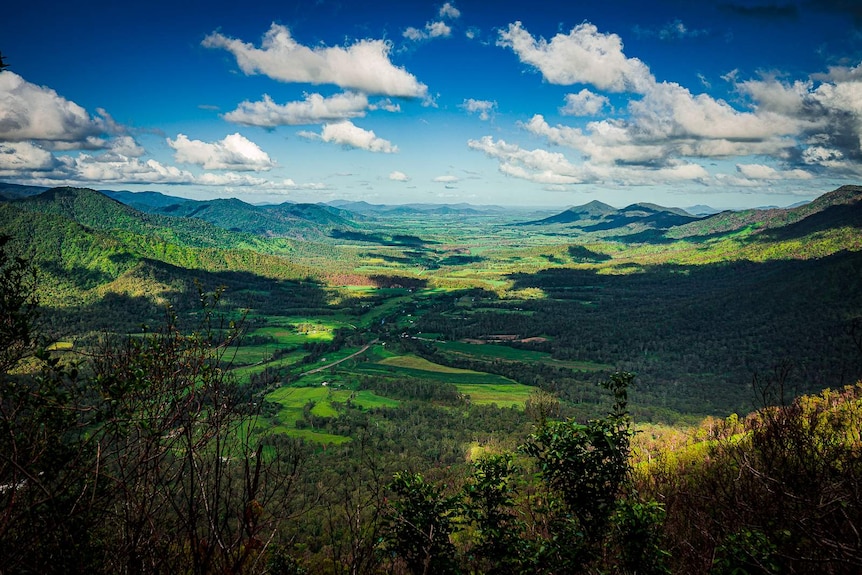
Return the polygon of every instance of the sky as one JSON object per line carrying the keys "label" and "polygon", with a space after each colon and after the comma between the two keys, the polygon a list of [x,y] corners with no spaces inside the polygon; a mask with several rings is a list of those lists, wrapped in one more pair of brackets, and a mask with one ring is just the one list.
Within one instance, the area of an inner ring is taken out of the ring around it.
{"label": "sky", "polygon": [[2,8],[0,50],[6,67],[0,74],[0,181],[33,185],[159,192],[198,199],[235,197],[253,203],[363,201],[380,204],[453,203],[567,207],[597,200],[619,207],[640,201],[681,208],[702,204],[721,209],[791,204],[815,198],[844,184],[862,184],[862,0],[703,0],[503,1],[455,0],[447,2],[292,0],[242,2],[159,0],[144,2],[27,0]]}

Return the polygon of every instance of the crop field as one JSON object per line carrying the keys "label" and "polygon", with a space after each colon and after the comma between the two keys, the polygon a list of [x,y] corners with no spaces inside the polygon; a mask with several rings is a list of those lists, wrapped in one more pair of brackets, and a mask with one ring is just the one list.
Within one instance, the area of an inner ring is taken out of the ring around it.
{"label": "crop field", "polygon": [[303,419],[306,405],[311,405],[310,413],[314,416],[324,418],[334,417],[338,415],[336,405],[350,401],[353,406],[363,409],[370,409],[382,407],[394,407],[401,403],[397,400],[380,396],[369,390],[355,391],[347,389],[334,389],[333,387],[320,385],[313,387],[282,387],[267,395],[266,399],[282,406],[277,416],[278,422],[272,429],[277,432],[284,433],[292,437],[299,437],[321,443],[336,444],[351,440],[350,438],[319,432],[305,428],[297,428],[297,421]]}
{"label": "crop field", "polygon": [[517,383],[512,382],[507,384],[456,384],[459,393],[469,397],[470,403],[481,405],[489,405],[494,404],[502,408],[516,407],[522,409],[535,388]]}
{"label": "crop field", "polygon": [[377,362],[379,365],[388,365],[415,370],[428,371],[437,373],[458,374],[478,374],[479,372],[471,370],[454,368],[437,364],[420,357],[412,355],[406,355],[404,356],[394,356],[388,357]]}

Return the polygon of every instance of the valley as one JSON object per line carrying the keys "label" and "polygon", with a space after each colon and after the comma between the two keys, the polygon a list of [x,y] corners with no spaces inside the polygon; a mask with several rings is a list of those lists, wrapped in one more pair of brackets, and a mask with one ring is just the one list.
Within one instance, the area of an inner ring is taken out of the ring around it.
{"label": "valley", "polygon": [[[291,419],[282,388],[322,386],[358,392],[359,381],[393,382],[406,378],[431,385],[450,386],[464,402],[523,408],[532,388],[557,393],[569,413],[585,417],[602,413],[595,382],[621,368],[639,375],[631,400],[638,419],[656,423],[693,422],[704,416],[745,413],[757,407],[751,379],[789,361],[795,365],[794,393],[817,392],[820,386],[849,384],[861,372],[845,325],[862,310],[860,283],[860,190],[847,186],[803,207],[697,217],[680,210],[645,204],[617,210],[598,201],[551,216],[536,212],[462,206],[359,206],[363,213],[322,205],[253,206],[236,200],[200,202],[156,194],[102,193],[81,189],[56,189],[0,203],[4,232],[12,235],[18,251],[39,263],[44,318],[57,337],[84,349],[103,332],[132,333],[161,320],[165,304],[173,306],[184,320],[196,317],[196,290],[222,290],[219,312],[243,325],[243,335],[230,360],[236,379],[270,390],[267,400],[283,407],[272,425],[293,434],[305,422]],[[311,414],[335,418],[345,402],[319,397]],[[364,389],[371,402],[398,399]]]}

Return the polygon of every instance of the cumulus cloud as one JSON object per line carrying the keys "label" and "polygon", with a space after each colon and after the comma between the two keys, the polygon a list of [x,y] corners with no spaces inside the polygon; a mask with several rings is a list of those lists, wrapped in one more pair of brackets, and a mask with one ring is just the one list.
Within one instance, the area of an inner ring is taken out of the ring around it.
{"label": "cumulus cloud", "polygon": [[496,159],[500,162],[499,169],[505,174],[543,184],[577,184],[583,181],[579,174],[578,168],[570,163],[563,154],[539,149],[533,150],[525,150],[514,144],[510,144],[502,140],[495,140],[490,136],[486,136],[478,140],[468,140],[469,149],[480,151],[489,157]]}
{"label": "cumulus cloud", "polygon": [[0,76],[0,139],[8,142],[39,141],[49,145],[56,143],[58,148],[62,146],[68,149],[90,149],[106,147],[108,142],[102,137],[106,134],[115,133],[120,129],[103,110],[100,116],[93,117],[81,106],[60,96],[52,89],[27,82],[21,76],[9,71],[4,71]]}
{"label": "cumulus cloud", "polygon": [[175,160],[181,163],[198,164],[205,169],[251,171],[261,171],[271,169],[275,164],[268,154],[262,150],[257,145],[240,134],[236,133],[216,142],[204,142],[200,140],[190,140],[185,134],[178,134],[176,140],[167,139],[168,145],[175,150]]}
{"label": "cumulus cloud", "polygon": [[300,132],[299,135],[310,139],[319,139],[325,142],[339,144],[346,147],[362,149],[373,152],[394,153],[398,151],[397,147],[387,140],[377,137],[373,131],[360,128],[349,121],[344,121],[325,125],[320,135],[312,132]]}
{"label": "cumulus cloud", "polygon": [[21,171],[42,171],[52,169],[57,163],[51,153],[29,142],[9,142],[0,144],[0,175],[9,176]]}
{"label": "cumulus cloud", "polygon": [[400,171],[393,171],[388,176],[389,180],[401,182],[405,182],[411,179],[404,173]]}
{"label": "cumulus cloud", "polygon": [[461,14],[459,10],[450,2],[446,2],[440,9],[438,13],[441,18],[458,19]]}
{"label": "cumulus cloud", "polygon": [[703,182],[709,179],[709,173],[699,164],[677,161],[658,167],[647,167],[622,164],[586,162],[580,165],[573,164],[564,154],[540,149],[526,150],[517,145],[486,136],[478,140],[468,140],[468,147],[486,154],[487,156],[499,160],[499,170],[507,175],[550,186],[590,183],[611,183],[627,185],[646,185],[673,182]]}
{"label": "cumulus cloud", "polygon": [[[325,189],[326,185],[318,183],[298,184],[290,179],[274,181],[247,174],[229,171],[220,173],[206,172],[198,174],[151,159],[145,161],[108,152],[101,154],[80,153],[76,156],[60,156],[43,165],[13,166],[15,178],[36,185],[54,186],[59,185],[159,184],[168,185],[195,185],[221,187],[231,187],[276,193],[289,190],[308,189]],[[0,175],[7,176],[4,153],[11,144],[0,144]]]}
{"label": "cumulus cloud", "polygon": [[610,101],[606,96],[596,94],[585,88],[577,93],[570,93],[565,96],[566,105],[560,108],[560,113],[564,115],[579,116],[594,116],[601,112],[604,107],[609,105]]}
{"label": "cumulus cloud", "polygon": [[460,107],[470,113],[474,113],[479,114],[479,118],[484,121],[489,120],[494,111],[497,107],[497,101],[480,100],[470,99],[465,99]]}
{"label": "cumulus cloud", "polygon": [[241,70],[247,74],[263,74],[278,81],[316,84],[330,84],[367,93],[402,97],[423,98],[427,97],[427,87],[403,68],[395,66],[390,60],[391,44],[383,40],[366,39],[357,41],[347,47],[336,46],[311,48],[300,44],[294,39],[287,27],[273,23],[264,36],[260,47],[215,32],[207,36],[201,44],[206,47],[224,49],[233,54]]}
{"label": "cumulus cloud", "polygon": [[784,124],[795,127],[795,136],[798,143],[791,151],[791,160],[798,161],[801,166],[821,167],[859,174],[862,170],[862,64],[854,68],[832,68],[828,74],[813,76],[807,81],[782,82],[775,78],[741,81],[736,84],[739,92],[750,97],[760,114],[768,114],[781,120]]}
{"label": "cumulus cloud", "polygon": [[639,59],[625,57],[622,41],[618,35],[600,33],[594,24],[583,23],[573,28],[569,34],[558,34],[549,42],[543,38],[535,39],[518,21],[501,30],[497,42],[498,46],[511,48],[523,62],[537,68],[548,82],[561,85],[582,84],[591,84],[602,90],[614,92],[631,92],[642,93],[655,82],[647,66]]}
{"label": "cumulus cloud", "polygon": [[244,101],[233,111],[223,115],[224,120],[239,124],[269,128],[286,125],[304,125],[328,122],[364,116],[369,104],[367,95],[354,92],[346,92],[328,97],[315,93],[307,94],[304,100],[280,105],[275,103],[270,96],[265,94],[262,101],[254,102]]}
{"label": "cumulus cloud", "polygon": [[441,20],[427,22],[423,30],[412,26],[405,29],[401,36],[409,40],[418,41],[451,36],[452,30],[451,26],[443,20],[454,20],[460,18],[460,11],[453,5],[447,2],[438,10],[438,15]]}
{"label": "cumulus cloud", "polygon": [[450,37],[452,30],[450,26],[443,21],[427,22],[423,31],[414,27],[409,27],[404,31],[402,35],[409,40],[418,41],[431,38]]}

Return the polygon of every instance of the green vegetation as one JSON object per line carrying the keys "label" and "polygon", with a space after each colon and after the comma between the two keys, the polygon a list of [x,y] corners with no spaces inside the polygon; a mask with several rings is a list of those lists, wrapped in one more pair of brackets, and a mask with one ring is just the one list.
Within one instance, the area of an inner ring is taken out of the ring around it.
{"label": "green vegetation", "polygon": [[0,572],[296,572],[631,573],[854,572],[861,568],[854,526],[862,523],[859,498],[862,353],[862,189],[847,186],[798,209],[724,213],[705,219],[642,203],[619,210],[596,203],[525,224],[522,214],[441,211],[356,214],[323,206],[250,206],[237,201],[199,202],[119,195],[125,205],[89,189],[13,190],[0,205],[0,347],[3,351],[0,401]]}

